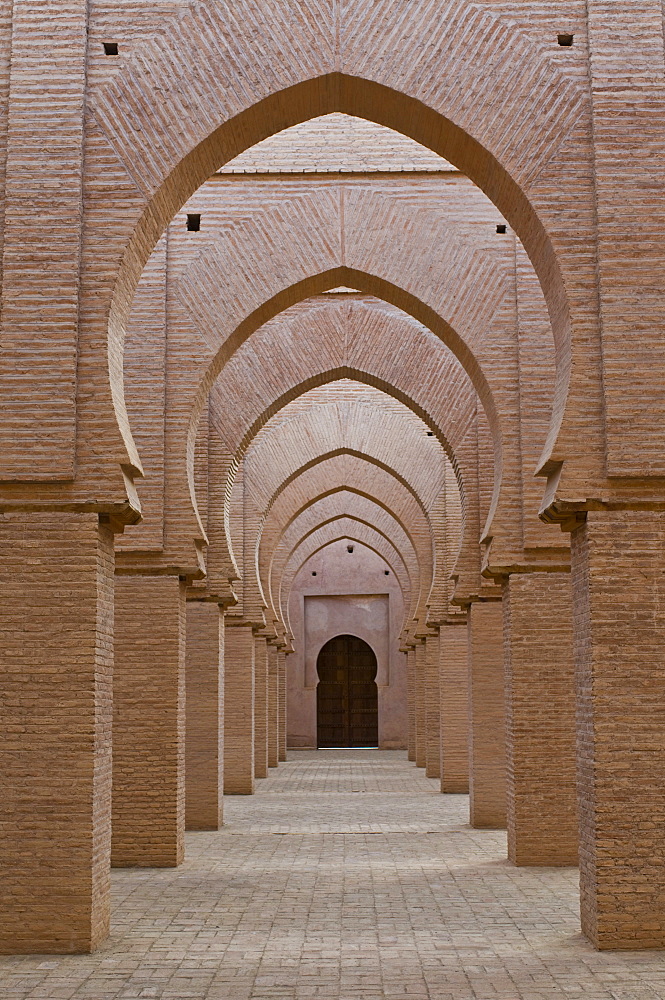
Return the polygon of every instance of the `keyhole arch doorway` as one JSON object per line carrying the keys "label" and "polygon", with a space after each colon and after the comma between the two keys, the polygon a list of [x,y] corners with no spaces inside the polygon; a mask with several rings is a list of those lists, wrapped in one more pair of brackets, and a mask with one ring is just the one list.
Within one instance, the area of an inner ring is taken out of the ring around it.
{"label": "keyhole arch doorway", "polygon": [[317,749],[378,748],[378,690],[376,679],[378,666],[376,654],[368,643],[354,635],[347,634],[336,636],[325,643],[318,654],[317,663]]}

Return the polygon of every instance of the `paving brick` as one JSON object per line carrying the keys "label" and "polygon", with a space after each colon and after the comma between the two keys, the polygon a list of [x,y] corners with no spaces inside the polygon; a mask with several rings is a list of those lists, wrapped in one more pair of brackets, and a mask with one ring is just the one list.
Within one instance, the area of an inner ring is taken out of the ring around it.
{"label": "paving brick", "polygon": [[256,796],[228,799],[225,830],[187,834],[187,858],[180,870],[113,871],[113,934],[104,948],[92,956],[45,958],[41,956],[0,959],[0,988],[10,1000],[96,997],[111,1000],[134,997],[253,1000],[290,1000],[417,997],[426,1000],[549,1000],[585,995],[596,1000],[663,1000],[665,991],[661,954],[595,953],[578,933],[576,869],[514,868],[505,864],[506,833],[470,829],[465,796],[440,796],[437,782],[426,778],[402,752],[291,752],[289,761],[259,784]]}

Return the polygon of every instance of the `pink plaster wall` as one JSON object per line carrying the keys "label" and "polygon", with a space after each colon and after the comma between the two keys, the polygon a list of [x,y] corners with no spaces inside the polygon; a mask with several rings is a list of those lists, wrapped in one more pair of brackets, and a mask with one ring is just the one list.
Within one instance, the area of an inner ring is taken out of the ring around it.
{"label": "pink plaster wall", "polygon": [[[382,748],[405,748],[407,739],[406,656],[399,651],[399,635],[403,624],[404,606],[402,591],[392,569],[386,561],[371,549],[350,538],[343,538],[328,545],[305,562],[294,579],[288,607],[295,652],[287,657],[287,736],[289,748],[316,748],[316,687],[318,680],[316,663],[319,651],[328,640],[340,634],[355,635],[368,643],[376,654],[379,716],[379,743]],[[353,553],[348,553],[348,546],[353,546]]]}

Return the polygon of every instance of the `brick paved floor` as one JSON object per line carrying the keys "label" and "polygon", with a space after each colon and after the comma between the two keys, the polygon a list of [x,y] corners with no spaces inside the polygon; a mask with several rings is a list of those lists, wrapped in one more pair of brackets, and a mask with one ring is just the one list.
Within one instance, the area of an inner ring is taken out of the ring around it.
{"label": "brick paved floor", "polygon": [[223,832],[188,834],[186,863],[177,870],[114,871],[113,933],[109,942],[93,956],[0,958],[1,1000],[33,1000],[161,998],[172,1000],[473,1000],[665,1000],[665,953],[596,953],[580,938],[577,915],[577,871],[514,868],[505,861],[505,834],[470,830],[465,796],[443,796],[400,752],[340,752],[295,753],[249,798],[227,798],[227,826]]}

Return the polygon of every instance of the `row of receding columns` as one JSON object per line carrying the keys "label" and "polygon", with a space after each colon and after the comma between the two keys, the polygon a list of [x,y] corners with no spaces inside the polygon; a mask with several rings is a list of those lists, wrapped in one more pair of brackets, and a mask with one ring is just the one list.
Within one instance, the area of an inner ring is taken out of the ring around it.
{"label": "row of receding columns", "polygon": [[115,587],[115,623],[116,639],[113,708],[112,865],[117,866],[176,866],[183,860],[185,830],[216,830],[223,823],[223,794],[252,794],[256,778],[266,778],[269,768],[285,758],[285,655],[249,625],[225,616],[217,602],[187,599],[187,585],[175,577],[116,576]]}
{"label": "row of receding columns", "polygon": [[[119,864],[175,864],[181,855],[181,831],[203,804],[218,822],[220,798],[221,659],[207,674],[203,645],[219,643],[219,611],[189,608],[184,584],[169,577],[114,577],[113,540],[108,520],[86,512],[9,512],[0,517],[0,637],[3,669],[0,717],[3,889],[0,899],[0,951],[63,952],[94,949],[108,933],[112,823],[114,861]],[[592,511],[572,534],[572,574],[542,573],[509,577],[502,600],[473,604],[465,628],[457,623],[438,627],[441,780],[445,792],[473,789],[475,822],[495,826],[505,810],[512,859],[521,864],[572,862],[579,848],[582,928],[603,949],[665,946],[665,863],[661,837],[665,820],[664,745],[665,515],[650,511]],[[252,749],[256,650],[256,632],[230,617],[224,628],[225,695],[248,707],[248,717],[225,713],[224,785]],[[411,755],[428,764],[426,684],[430,681],[426,635],[409,654]],[[187,733],[185,687],[205,705],[216,700],[216,724]],[[278,709],[272,708],[268,681],[268,749],[275,717],[279,718],[278,753],[283,753],[283,671],[278,650]],[[466,694],[473,721],[464,744],[463,703]],[[197,615],[203,639],[187,642]],[[244,772],[245,792],[254,781],[254,767]],[[190,774],[208,791],[194,796]]]}
{"label": "row of receding columns", "polygon": [[[454,621],[422,634],[408,657],[412,693],[410,756],[448,792],[470,791],[470,823],[479,828],[508,828],[508,858],[519,866],[581,864],[583,929],[594,942],[605,947],[642,946],[663,941],[665,917],[658,893],[658,846],[654,840],[663,809],[658,774],[663,735],[650,671],[665,645],[660,643],[662,571],[649,548],[661,522],[652,514],[649,528],[627,532],[608,527],[608,518],[590,516],[573,537],[573,573],[544,572],[510,576],[500,598],[475,602],[468,609],[466,628]],[[172,736],[183,724],[183,704],[183,651],[197,646],[184,635],[191,630],[184,586],[176,579],[119,578],[116,597],[116,682],[114,728],[113,860],[117,864],[178,864],[182,840],[163,831],[182,830],[188,795],[178,757],[188,743]],[[224,748],[225,790],[246,795],[280,755],[284,740],[281,656],[254,627],[230,615],[224,629],[227,705]],[[625,584],[630,572],[622,546],[627,545],[654,585],[630,600],[607,573],[618,571]],[[636,788],[645,789],[653,808],[648,811],[636,798]],[[140,730],[153,715],[156,720],[152,734]],[[647,649],[652,661],[642,664],[636,651]],[[141,625],[151,621],[148,642]],[[643,878],[647,858],[650,880]]]}
{"label": "row of receding columns", "polygon": [[471,825],[477,828],[508,829],[509,860],[522,865],[576,865],[578,854],[575,691],[571,574],[545,572],[511,576],[504,585],[502,598],[475,602],[468,609],[466,624],[447,622],[423,637],[408,653],[410,688],[409,757],[432,778],[440,778],[443,793],[469,793]]}

